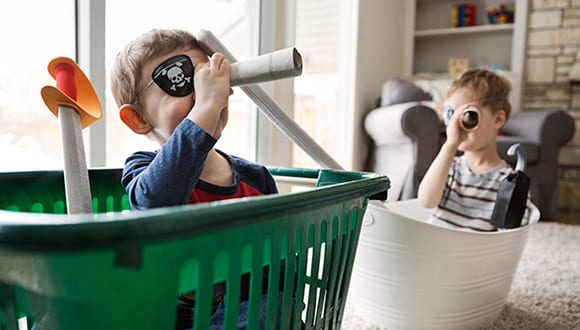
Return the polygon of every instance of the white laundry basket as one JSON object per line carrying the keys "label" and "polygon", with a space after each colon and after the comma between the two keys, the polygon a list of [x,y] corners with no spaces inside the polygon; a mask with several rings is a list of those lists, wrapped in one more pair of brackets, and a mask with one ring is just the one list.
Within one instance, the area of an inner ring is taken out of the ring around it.
{"label": "white laundry basket", "polygon": [[422,208],[417,199],[407,201],[369,204],[363,225],[349,291],[349,297],[356,313],[367,321],[389,329],[475,329],[490,323],[499,317],[504,305],[530,230],[539,219],[539,211],[534,207],[529,225],[515,229],[488,233],[445,228],[423,222],[432,211]]}

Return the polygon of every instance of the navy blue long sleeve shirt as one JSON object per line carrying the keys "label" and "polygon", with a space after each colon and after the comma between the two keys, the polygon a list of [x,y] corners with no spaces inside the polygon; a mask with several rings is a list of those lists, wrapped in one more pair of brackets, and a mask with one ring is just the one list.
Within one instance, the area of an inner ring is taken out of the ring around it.
{"label": "navy blue long sleeve shirt", "polygon": [[228,155],[218,150],[231,164],[234,173],[234,182],[232,186],[218,186],[199,179],[207,157],[217,140],[192,121],[185,118],[178,126],[163,146],[158,151],[142,151],[134,153],[126,160],[121,181],[128,193],[131,209],[136,210],[178,205],[247,196],[276,193],[278,192],[274,179],[266,167],[235,156]]}

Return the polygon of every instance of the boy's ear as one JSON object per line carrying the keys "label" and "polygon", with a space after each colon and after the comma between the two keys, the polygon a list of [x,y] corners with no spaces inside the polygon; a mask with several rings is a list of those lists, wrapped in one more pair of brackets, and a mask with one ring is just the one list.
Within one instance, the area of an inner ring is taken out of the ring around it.
{"label": "boy's ear", "polygon": [[152,127],[143,117],[137,110],[135,106],[131,104],[123,104],[120,108],[120,112],[119,112],[121,120],[133,131],[138,134],[146,134],[151,131]]}
{"label": "boy's ear", "polygon": [[495,125],[496,129],[501,129],[505,124],[507,120],[507,116],[505,111],[504,110],[500,110],[497,114],[496,116]]}

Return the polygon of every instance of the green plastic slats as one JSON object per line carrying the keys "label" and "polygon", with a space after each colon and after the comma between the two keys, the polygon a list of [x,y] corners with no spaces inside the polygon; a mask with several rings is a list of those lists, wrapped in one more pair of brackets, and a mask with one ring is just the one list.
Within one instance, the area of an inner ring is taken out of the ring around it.
{"label": "green plastic slats", "polygon": [[[318,188],[307,192],[256,197],[239,200],[124,213],[128,208],[128,200],[120,181],[120,169],[89,170],[95,215],[69,217],[65,212],[63,174],[58,172],[0,173],[0,209],[11,209],[18,212],[0,212],[0,264],[11,272],[0,272],[0,329],[15,329],[18,315],[27,315],[30,321],[47,322],[50,329],[70,330],[81,328],[87,330],[140,328],[152,330],[173,328],[176,301],[179,294],[194,291],[196,295],[194,324],[198,330],[208,328],[212,310],[213,288],[216,283],[226,282],[225,327],[232,327],[238,318],[242,274],[249,273],[250,284],[248,329],[259,328],[263,286],[266,282],[266,326],[299,329],[330,329],[339,327],[342,316],[364,211],[369,197],[387,194],[388,178],[369,173],[323,170],[271,168],[274,175],[318,178]],[[53,224],[42,220],[44,213],[55,213]],[[33,222],[15,221],[14,214]],[[268,267],[267,278],[263,277],[264,266]],[[50,318],[41,318],[48,312]]]}

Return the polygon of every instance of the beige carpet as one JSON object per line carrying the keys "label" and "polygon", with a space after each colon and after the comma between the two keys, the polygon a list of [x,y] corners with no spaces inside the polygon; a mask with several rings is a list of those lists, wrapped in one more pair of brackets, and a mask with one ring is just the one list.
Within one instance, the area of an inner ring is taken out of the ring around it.
{"label": "beige carpet", "polygon": [[[539,222],[531,231],[504,309],[499,319],[489,326],[484,330],[516,329],[559,330],[580,329],[580,225],[573,225],[550,222]],[[379,326],[372,324],[353,314],[352,307],[347,300],[342,329],[355,330],[375,330],[384,329]]]}

